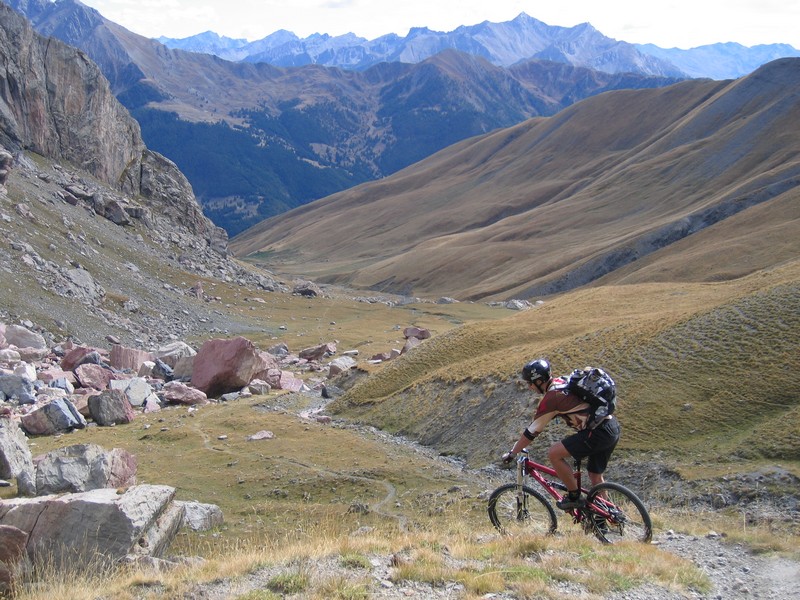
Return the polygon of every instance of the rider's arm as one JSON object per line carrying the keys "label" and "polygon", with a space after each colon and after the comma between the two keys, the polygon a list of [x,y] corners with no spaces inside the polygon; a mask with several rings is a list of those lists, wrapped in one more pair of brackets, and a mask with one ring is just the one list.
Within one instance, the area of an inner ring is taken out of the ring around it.
{"label": "rider's arm", "polygon": [[528,446],[533,439],[538,436],[540,432],[535,431],[531,432],[527,427],[522,433],[519,439],[511,450],[511,454],[515,455]]}
{"label": "rider's arm", "polygon": [[534,420],[522,433],[520,437],[510,452],[515,455],[530,444],[534,439],[542,433],[549,422],[558,414],[554,412],[543,412],[537,410]]}
{"label": "rider's arm", "polygon": [[535,438],[543,432],[549,422],[558,415],[558,412],[550,409],[548,400],[552,392],[548,392],[539,403],[533,421],[522,433],[519,439],[509,453],[515,455],[530,444]]}

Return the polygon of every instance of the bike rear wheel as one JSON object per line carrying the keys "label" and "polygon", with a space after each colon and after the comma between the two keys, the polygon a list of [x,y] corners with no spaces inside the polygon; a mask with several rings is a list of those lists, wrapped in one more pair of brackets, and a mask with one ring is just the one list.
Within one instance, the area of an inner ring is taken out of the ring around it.
{"label": "bike rear wheel", "polygon": [[504,535],[539,534],[545,535],[554,533],[557,527],[557,518],[554,510],[551,505],[541,493],[527,486],[523,486],[521,498],[517,496],[517,484],[507,484],[496,489],[491,495],[488,502],[488,514],[493,525]]}
{"label": "bike rear wheel", "polygon": [[[605,482],[591,488],[587,497],[587,518],[594,520],[592,530],[596,537],[605,543],[616,543],[626,540],[648,543],[652,540],[652,524],[650,516],[645,506],[635,493],[623,486],[612,482]],[[592,509],[595,504],[611,515],[605,519],[601,519],[599,514]]]}

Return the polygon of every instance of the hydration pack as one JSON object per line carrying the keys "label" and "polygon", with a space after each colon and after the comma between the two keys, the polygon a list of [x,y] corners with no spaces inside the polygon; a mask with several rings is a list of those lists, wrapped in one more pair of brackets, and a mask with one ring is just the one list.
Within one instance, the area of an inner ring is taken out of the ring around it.
{"label": "hydration pack", "polygon": [[566,391],[575,395],[585,402],[589,403],[593,410],[593,415],[590,422],[594,427],[607,416],[613,414],[616,408],[616,387],[614,381],[603,369],[594,367],[587,367],[583,369],[576,369],[569,376],[565,387]]}

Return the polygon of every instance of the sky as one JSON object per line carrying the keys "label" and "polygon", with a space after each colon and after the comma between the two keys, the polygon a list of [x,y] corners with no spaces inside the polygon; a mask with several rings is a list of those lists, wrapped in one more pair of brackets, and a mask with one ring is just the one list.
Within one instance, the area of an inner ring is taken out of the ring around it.
{"label": "sky", "polygon": [[474,25],[484,21],[502,22],[511,20],[523,12],[549,25],[568,27],[587,22],[608,37],[632,43],[652,43],[664,48],[687,48],[722,42],[737,42],[746,46],[785,42],[800,50],[800,1],[793,0],[633,0],[462,0],[81,0],[84,4],[95,8],[106,18],[138,34],[150,37],[184,38],[209,30],[228,37],[255,41],[283,28],[303,38],[315,33],[338,35],[350,32],[370,40],[391,32],[405,37],[411,27],[424,26],[437,31],[449,32],[461,25]]}

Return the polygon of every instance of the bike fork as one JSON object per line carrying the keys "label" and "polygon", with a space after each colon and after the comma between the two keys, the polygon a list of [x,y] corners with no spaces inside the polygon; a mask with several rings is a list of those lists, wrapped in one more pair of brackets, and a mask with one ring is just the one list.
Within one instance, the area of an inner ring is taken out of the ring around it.
{"label": "bike fork", "polygon": [[524,482],[524,463],[520,462],[518,465],[516,483],[517,516],[517,520],[520,521],[525,520],[527,516],[527,497],[523,490]]}

